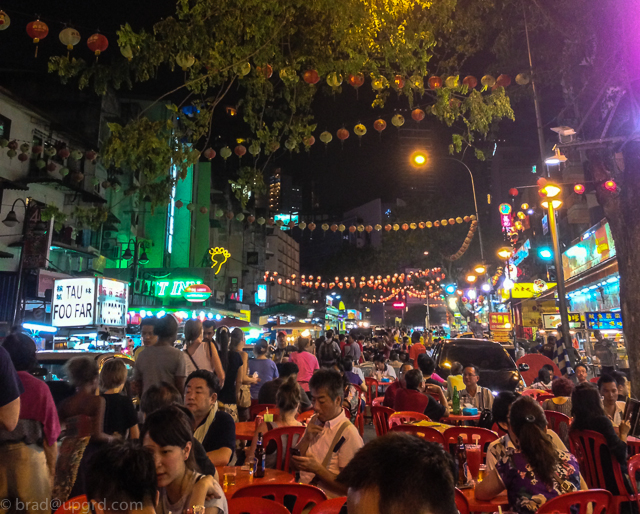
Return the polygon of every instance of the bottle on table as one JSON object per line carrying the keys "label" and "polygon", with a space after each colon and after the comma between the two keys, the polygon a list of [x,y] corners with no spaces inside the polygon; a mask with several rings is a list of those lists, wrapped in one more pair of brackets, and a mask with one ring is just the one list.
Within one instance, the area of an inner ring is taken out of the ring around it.
{"label": "bottle on table", "polygon": [[467,483],[466,470],[467,457],[466,452],[466,448],[462,436],[458,436],[458,442],[456,456],[458,467],[458,485],[464,485]]}
{"label": "bottle on table", "polygon": [[255,478],[264,478],[265,474],[265,465],[266,453],[263,442],[263,437],[262,433],[259,433],[255,452],[256,464],[256,468],[254,474]]}
{"label": "bottle on table", "polygon": [[454,390],[452,398],[452,412],[454,415],[458,415],[461,413],[460,404],[460,396],[457,389],[457,386],[454,386]]}

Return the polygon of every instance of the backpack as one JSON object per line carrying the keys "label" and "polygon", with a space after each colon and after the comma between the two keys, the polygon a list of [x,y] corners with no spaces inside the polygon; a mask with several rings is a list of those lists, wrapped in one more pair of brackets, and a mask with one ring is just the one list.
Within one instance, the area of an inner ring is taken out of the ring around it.
{"label": "backpack", "polygon": [[319,359],[321,363],[329,363],[333,364],[339,357],[338,353],[335,348],[333,341],[329,342],[324,342],[320,345],[319,352]]}

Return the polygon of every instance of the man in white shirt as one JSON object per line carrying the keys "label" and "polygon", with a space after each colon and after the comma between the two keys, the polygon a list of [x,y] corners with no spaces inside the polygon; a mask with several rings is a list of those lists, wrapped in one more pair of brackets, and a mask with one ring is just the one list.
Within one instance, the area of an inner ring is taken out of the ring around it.
{"label": "man in white shirt", "polygon": [[381,378],[386,378],[394,379],[398,378],[394,369],[391,365],[387,364],[385,360],[384,355],[380,354],[374,358],[374,372],[373,376],[380,381]]}
{"label": "man in white shirt", "polygon": [[493,400],[493,396],[490,389],[478,386],[479,376],[479,371],[477,367],[473,365],[467,365],[463,371],[463,381],[465,385],[465,389],[460,392],[460,400],[461,406],[471,405],[479,410],[488,409],[492,409]]}
{"label": "man in white shirt", "polygon": [[337,476],[347,465],[356,453],[364,444],[355,426],[345,417],[343,406],[344,392],[342,378],[336,371],[321,368],[311,378],[309,384],[315,415],[310,419],[305,432],[297,447],[301,456],[293,456],[292,461],[300,473],[301,482],[318,486],[330,497],[345,496],[346,488],[336,482]]}

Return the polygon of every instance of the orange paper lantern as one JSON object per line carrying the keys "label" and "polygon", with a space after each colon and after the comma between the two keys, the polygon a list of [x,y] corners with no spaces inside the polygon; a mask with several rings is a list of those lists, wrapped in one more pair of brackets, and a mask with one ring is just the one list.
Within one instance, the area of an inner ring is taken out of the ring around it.
{"label": "orange paper lantern", "polygon": [[96,56],[97,61],[98,56],[107,49],[109,44],[107,39],[103,34],[97,33],[89,37],[87,41],[87,45],[91,51],[93,51]]}

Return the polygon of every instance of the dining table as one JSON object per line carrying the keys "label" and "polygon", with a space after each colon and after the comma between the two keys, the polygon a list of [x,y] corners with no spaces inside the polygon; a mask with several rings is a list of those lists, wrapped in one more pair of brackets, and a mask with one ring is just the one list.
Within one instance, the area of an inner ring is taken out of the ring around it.
{"label": "dining table", "polygon": [[469,507],[469,512],[474,513],[491,513],[498,512],[498,507],[505,508],[503,507],[508,507],[509,503],[507,493],[505,490],[492,499],[487,501],[475,499],[475,490],[472,486],[471,488],[461,489],[462,492],[467,500]]}
{"label": "dining table", "polygon": [[256,425],[255,421],[247,421],[245,422],[241,422],[235,423],[236,439],[240,440],[251,441],[256,431]]}
{"label": "dining table", "polygon": [[[220,484],[222,485],[227,500],[231,499],[234,493],[240,489],[249,485],[260,485],[283,484],[293,483],[295,479],[294,475],[280,470],[272,469],[265,469],[265,476],[262,478],[255,478],[250,470],[239,466],[221,466],[216,468],[218,472]],[[236,473],[235,480],[235,484],[229,484],[227,479],[225,483],[225,474],[233,471]]]}
{"label": "dining table", "polygon": [[444,423],[445,423],[457,426],[467,422],[478,422],[480,419],[480,414],[474,415],[458,415],[450,414],[440,419]]}

